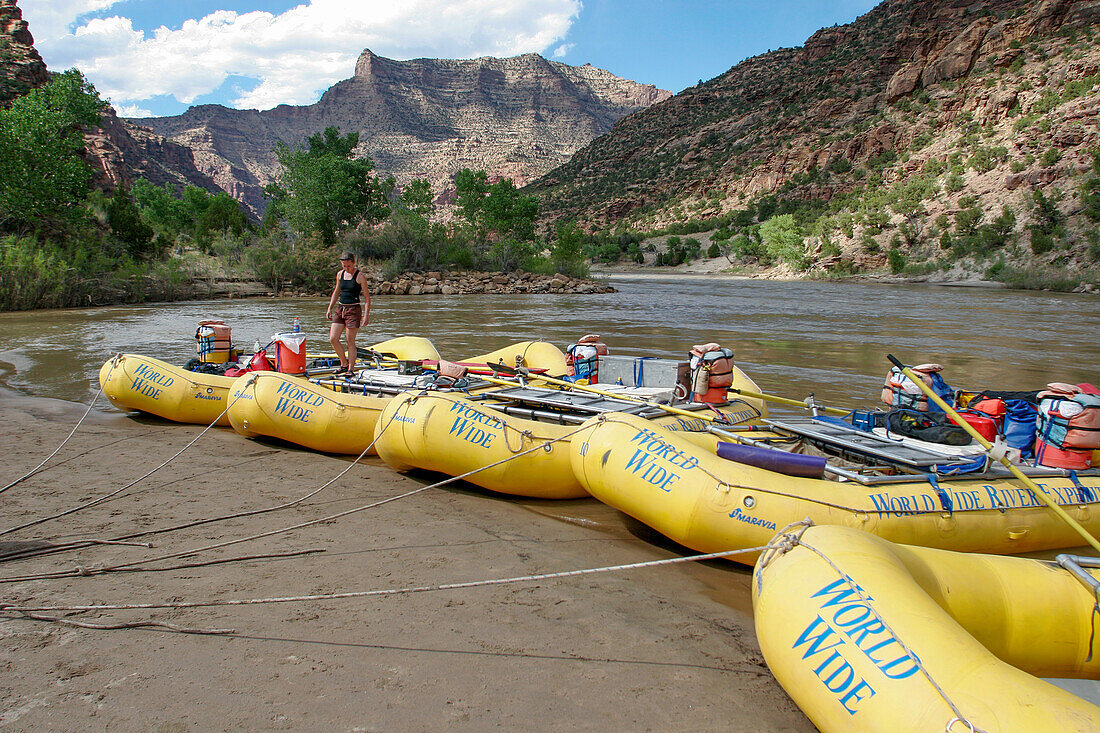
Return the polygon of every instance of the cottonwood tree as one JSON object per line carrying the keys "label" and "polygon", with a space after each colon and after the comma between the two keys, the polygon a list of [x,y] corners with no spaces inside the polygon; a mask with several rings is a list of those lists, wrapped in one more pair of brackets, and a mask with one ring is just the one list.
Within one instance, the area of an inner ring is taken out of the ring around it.
{"label": "cottonwood tree", "polygon": [[25,232],[45,229],[60,223],[71,223],[85,215],[83,203],[90,187],[92,176],[90,168],[81,157],[84,147],[81,126],[98,126],[105,104],[79,71],[72,69],[54,77],[49,83],[15,99],[8,109],[0,109],[0,226],[9,231]]}
{"label": "cottonwood tree", "polygon": [[324,244],[333,244],[338,234],[363,222],[378,223],[389,214],[388,194],[394,189],[393,178],[380,181],[373,173],[374,164],[369,158],[353,156],[358,142],[358,132],[341,136],[338,127],[327,127],[324,132],[309,137],[305,147],[292,149],[280,141],[274,150],[282,168],[277,184],[264,189],[279,213],[301,234],[317,233]]}

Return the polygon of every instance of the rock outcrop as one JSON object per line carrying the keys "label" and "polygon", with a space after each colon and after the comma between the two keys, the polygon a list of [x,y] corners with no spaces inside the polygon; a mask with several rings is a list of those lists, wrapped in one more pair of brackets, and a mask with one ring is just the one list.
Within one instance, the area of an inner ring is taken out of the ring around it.
{"label": "rock outcrop", "polygon": [[468,271],[455,273],[437,271],[425,273],[406,273],[392,280],[383,280],[376,276],[372,280],[371,295],[425,295],[480,294],[572,293],[589,294],[617,292],[612,286],[589,279],[573,278],[563,275],[541,275],[529,273],[509,273]]}
{"label": "rock outcrop", "polygon": [[[922,173],[931,158],[955,169],[966,187],[945,203],[949,210],[960,196],[1004,192],[1004,180],[1060,182],[1060,190],[1077,190],[1076,177],[1089,168],[1089,149],[1100,144],[1100,128],[1079,122],[1100,104],[1100,45],[1100,0],[888,0],[850,24],[817,32],[800,48],[782,49],[744,61],[722,75],[628,117],[528,189],[543,198],[543,221],[574,217],[592,229],[623,223],[643,229],[740,209],[759,197],[775,194],[794,200],[829,200],[864,188],[869,172],[890,186]],[[997,150],[992,171],[968,167],[971,156]]]}
{"label": "rock outcrop", "polygon": [[0,105],[7,105],[12,99],[48,81],[48,74],[45,64],[35,48],[33,38],[15,0],[0,0]]}
{"label": "rock outcrop", "polygon": [[394,175],[400,185],[416,177],[430,180],[437,195],[444,196],[454,173],[464,167],[487,170],[493,176],[513,178],[520,186],[566,161],[578,149],[606,131],[621,117],[672,96],[667,91],[625,80],[590,65],[573,67],[530,54],[504,59],[445,60],[429,59],[394,61],[365,50],[357,62],[354,76],[331,87],[315,105],[281,106],[266,111],[236,110],[216,105],[199,105],[178,116],[130,121],[191,149],[200,170],[257,213],[266,207],[261,188],[274,180],[278,167],[273,151],[277,140],[294,147],[329,126],[360,134],[358,151],[374,160],[379,174]]}
{"label": "rock outcrop", "polygon": [[[191,151],[185,147],[121,120],[113,108],[108,107],[103,114],[100,127],[85,132],[85,158],[94,171],[93,186],[112,192],[119,185],[129,186],[136,177],[143,177],[158,185],[170,182],[178,188],[189,184],[213,192],[221,190],[216,184],[196,168]],[[0,0],[0,105],[6,105],[12,100],[49,81],[50,76],[45,64],[35,48],[32,35],[15,0]]]}

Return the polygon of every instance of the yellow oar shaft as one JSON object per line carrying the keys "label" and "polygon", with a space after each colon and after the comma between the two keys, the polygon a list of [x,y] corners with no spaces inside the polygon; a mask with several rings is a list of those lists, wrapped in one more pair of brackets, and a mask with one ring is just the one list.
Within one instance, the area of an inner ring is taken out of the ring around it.
{"label": "yellow oar shaft", "polygon": [[[663,409],[670,413],[717,422],[719,418],[697,411],[690,411],[618,393],[603,390],[587,385],[581,385],[542,375],[531,374],[528,378],[541,380],[578,390],[612,398],[636,402]],[[730,391],[749,397],[779,402],[783,404],[805,408],[810,406],[805,402],[758,393],[743,389],[731,388]],[[839,409],[817,406],[818,410],[841,416],[849,414]]]}
{"label": "yellow oar shaft", "polygon": [[[1091,547],[1100,552],[1100,542],[1082,526],[1065,512],[1063,508],[1049,498],[1036,483],[1016,466],[1005,455],[997,459],[1018,479],[1028,488],[1030,492],[1072,528],[1080,534]],[[914,372],[890,354],[889,359],[936,404],[957,424],[967,431],[984,449],[989,450],[993,446],[976,429],[967,422]]]}
{"label": "yellow oar shaft", "polygon": [[[760,393],[740,388],[730,388],[731,391],[747,397],[759,399],[780,404],[810,409],[811,405],[806,401],[801,401],[768,394]],[[850,413],[845,410],[817,405],[813,405],[818,410],[825,413],[840,416],[845,416]]]}
{"label": "yellow oar shaft", "polygon": [[[645,400],[635,397],[603,390],[589,386],[572,383],[543,375],[531,374],[524,378],[531,379],[536,379],[611,398],[623,400],[658,408],[667,412],[692,418],[697,418],[712,422],[718,421],[717,417],[698,411],[691,411],[655,402]],[[515,386],[515,383],[490,377],[479,375],[479,379],[483,379],[491,383],[507,386]]]}

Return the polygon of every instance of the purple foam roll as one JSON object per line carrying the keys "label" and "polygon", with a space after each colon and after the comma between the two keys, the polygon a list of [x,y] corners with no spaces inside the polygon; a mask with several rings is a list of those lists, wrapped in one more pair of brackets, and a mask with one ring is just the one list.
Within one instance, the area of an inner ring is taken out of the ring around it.
{"label": "purple foam roll", "polygon": [[717,455],[722,458],[786,475],[810,478],[823,478],[827,460],[822,457],[792,453],[780,450],[726,442],[718,442]]}

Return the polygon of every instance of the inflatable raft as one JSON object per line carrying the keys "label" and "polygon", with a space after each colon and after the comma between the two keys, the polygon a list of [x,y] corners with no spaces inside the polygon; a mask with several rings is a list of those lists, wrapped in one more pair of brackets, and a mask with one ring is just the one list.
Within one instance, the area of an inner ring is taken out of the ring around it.
{"label": "inflatable raft", "polygon": [[99,378],[104,394],[113,405],[119,409],[140,411],[178,422],[208,425],[216,420],[218,425],[229,426],[229,419],[225,413],[229,392],[236,379],[230,377],[193,372],[154,358],[131,354],[119,354],[106,362],[100,369]]}
{"label": "inflatable raft", "polygon": [[1038,560],[966,554],[894,544],[852,528],[817,526],[786,536],[783,549],[766,552],[754,572],[752,588],[756,633],[766,662],[781,685],[818,728],[825,732],[870,731],[985,731],[989,733],[1028,731],[1100,731],[1100,708],[1038,678],[1100,678],[1100,656],[1096,652],[1096,582],[1083,559],[1058,556],[1065,566]]}
{"label": "inflatable raft", "polygon": [[[131,354],[120,354],[106,362],[100,369],[99,378],[104,393],[112,404],[120,409],[144,412],[177,422],[208,425],[217,419],[217,425],[230,427],[231,421],[226,409],[233,404],[229,397],[237,378],[188,370],[151,357]],[[438,353],[429,340],[418,337],[398,337],[361,349],[361,353],[372,350],[381,354],[405,354],[398,358],[421,359],[439,359]]]}
{"label": "inflatable raft", "polygon": [[[417,387],[417,375],[399,373],[396,368],[359,370],[355,376],[308,380],[272,372],[241,375],[231,389],[229,420],[235,430],[246,437],[272,437],[322,452],[357,455],[367,450],[374,454],[375,426],[380,413],[395,395]],[[564,368],[564,354],[550,343],[526,341],[464,360],[471,365],[503,364],[511,368],[522,366],[532,369],[549,370]],[[401,361],[438,362],[440,356],[428,340],[405,337],[373,345],[370,349]],[[464,389],[474,392],[495,388],[492,384],[474,379]]]}
{"label": "inflatable raft", "polygon": [[[1012,554],[1083,545],[1082,538],[1007,472],[990,471],[959,476],[939,475],[917,446],[873,440],[864,434],[849,439],[844,429],[815,421],[803,433],[831,436],[843,450],[856,451],[859,440],[872,441],[876,461],[911,461],[928,473],[867,476],[852,468],[828,467],[833,480],[792,475],[724,459],[681,435],[633,415],[609,415],[587,421],[585,431],[571,442],[572,465],[579,483],[597,499],[630,515],[681,544],[706,553],[765,545],[778,528],[808,517],[816,523],[859,528],[895,542],[969,552]],[[1030,470],[1046,494],[1095,536],[1100,530],[1100,471],[1076,473],[1055,469]],[[741,555],[734,559],[751,564],[755,557]],[[940,462],[952,465],[945,455]]]}
{"label": "inflatable raft", "polygon": [[764,409],[762,403],[737,400],[711,408],[703,405],[678,405],[677,410],[700,417],[672,414],[660,408],[628,399],[520,385],[473,396],[431,392],[402,395],[389,403],[378,418],[377,454],[396,470],[424,469],[456,476],[480,469],[465,480],[499,493],[547,499],[568,499],[589,495],[577,478],[570,459],[570,443],[588,415],[600,415],[620,410],[633,410],[642,422],[690,436],[705,444],[714,442],[714,436],[705,431],[710,419],[721,413],[731,424],[758,419]]}
{"label": "inflatable raft", "polygon": [[[255,372],[239,376],[230,389],[228,419],[235,431],[247,437],[273,437],[323,452],[357,455],[363,452],[373,440],[375,423],[379,413],[390,398],[381,394],[347,394],[334,391],[331,387],[300,378],[275,372]],[[398,337],[369,347],[369,351],[402,360],[439,359],[439,354],[428,339],[417,337]],[[360,374],[396,375],[396,370],[368,370]]]}

